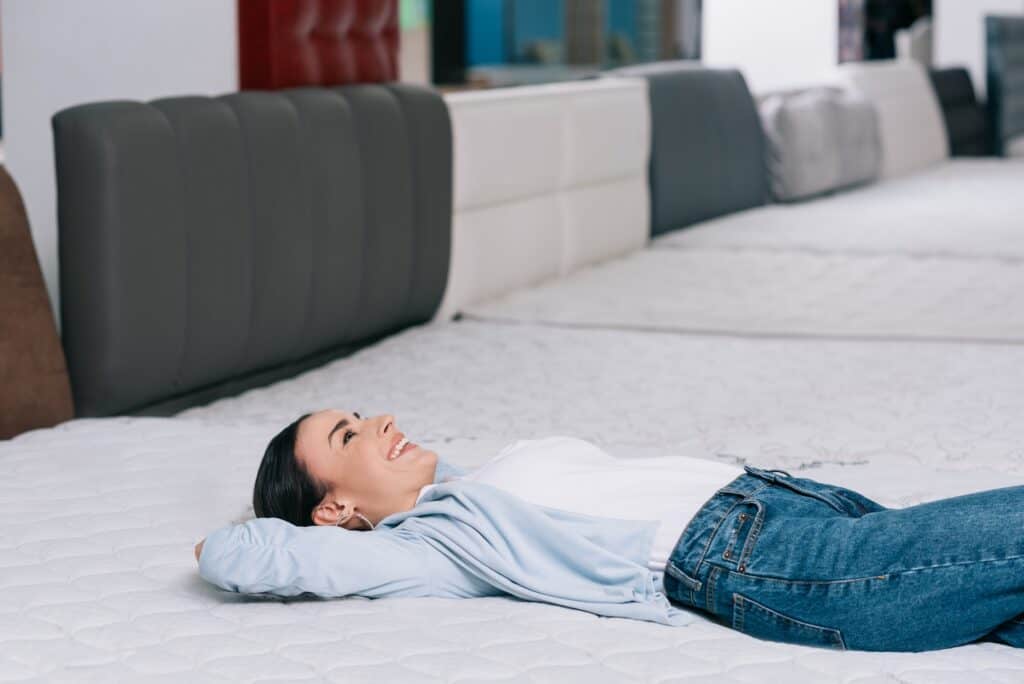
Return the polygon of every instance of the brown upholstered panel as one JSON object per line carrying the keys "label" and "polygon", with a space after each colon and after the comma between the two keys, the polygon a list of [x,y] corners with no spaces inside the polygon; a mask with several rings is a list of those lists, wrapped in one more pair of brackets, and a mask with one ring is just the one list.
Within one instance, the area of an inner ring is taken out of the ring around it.
{"label": "brown upholstered panel", "polygon": [[4,168],[0,166],[0,439],[7,439],[27,430],[51,426],[73,417],[73,407],[65,359],[29,229],[26,212],[16,185]]}

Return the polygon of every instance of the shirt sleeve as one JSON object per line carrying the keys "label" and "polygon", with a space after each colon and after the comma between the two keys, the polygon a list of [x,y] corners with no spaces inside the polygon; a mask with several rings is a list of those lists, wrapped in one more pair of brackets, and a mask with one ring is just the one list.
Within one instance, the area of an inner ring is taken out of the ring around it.
{"label": "shirt sleeve", "polygon": [[425,596],[430,594],[429,565],[423,557],[431,550],[420,541],[387,530],[367,532],[324,526],[299,527],[277,518],[257,518],[241,524],[222,527],[206,537],[199,561],[199,572],[204,579],[225,590],[249,594],[271,594],[285,597],[308,593],[327,598],[357,595],[373,598],[389,596]]}

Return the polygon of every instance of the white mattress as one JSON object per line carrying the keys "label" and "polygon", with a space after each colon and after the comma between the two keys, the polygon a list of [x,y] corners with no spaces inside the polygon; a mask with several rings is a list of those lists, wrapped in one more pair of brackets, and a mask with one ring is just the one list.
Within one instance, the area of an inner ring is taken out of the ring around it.
{"label": "white mattress", "polygon": [[609,618],[514,599],[252,600],[214,590],[197,576],[190,548],[203,534],[244,514],[265,440],[302,410],[334,405],[372,411],[392,410],[407,433],[463,466],[479,463],[512,438],[563,433],[593,439],[620,457],[678,454],[759,463],[854,487],[891,506],[1024,481],[1024,348],[898,343],[855,344],[837,341],[756,340],[462,323],[416,329],[304,375],[168,419],[91,419],[31,432],[0,445],[5,474],[0,487],[0,680],[95,681],[249,681],[264,679],[359,682],[456,681],[602,682],[641,681],[936,682],[1020,681],[1024,674],[1024,652],[992,643],[926,654],[844,653],[757,641],[703,619],[683,629]]}
{"label": "white mattress", "polygon": [[1021,261],[1024,257],[1024,160],[958,159],[928,168],[913,175],[891,179],[806,202],[791,204],[776,204],[733,214],[665,235],[652,242],[657,248],[732,247],[862,254],[901,253],[925,256],[984,257]]}
{"label": "white mattress", "polygon": [[368,413],[391,411],[411,438],[433,442],[486,439],[489,449],[515,439],[566,433],[602,444],[632,448],[639,455],[653,449],[700,457],[723,453],[798,468],[824,462],[856,464],[878,458],[891,462],[935,464],[967,470],[985,465],[1024,474],[1024,346],[875,341],[768,339],[554,328],[521,324],[500,325],[465,321],[414,329],[307,374],[178,414],[217,425],[253,424],[281,427],[304,411],[333,406]]}
{"label": "white mattress", "polygon": [[568,276],[540,287],[519,291],[467,309],[466,314],[477,319],[699,333],[717,332],[750,335],[836,336],[840,337],[1024,342],[1024,263],[991,260],[897,255],[854,256],[800,252],[694,248],[685,250],[645,250]]}

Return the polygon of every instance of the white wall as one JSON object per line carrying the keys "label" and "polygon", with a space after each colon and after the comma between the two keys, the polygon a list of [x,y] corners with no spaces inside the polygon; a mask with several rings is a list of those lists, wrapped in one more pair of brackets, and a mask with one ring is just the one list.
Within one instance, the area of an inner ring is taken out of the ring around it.
{"label": "white wall", "polygon": [[703,0],[703,62],[713,66],[734,66],[742,70],[752,91],[763,92],[811,85],[831,80],[838,59],[838,3],[833,0]]}
{"label": "white wall", "polygon": [[54,156],[50,118],[56,111],[78,103],[109,99],[147,99],[178,94],[217,94],[238,89],[236,0],[2,0],[3,122],[7,166],[24,196],[35,244],[59,326],[59,296]]}
{"label": "white wall", "polygon": [[933,59],[935,66],[968,66],[979,98],[985,94],[985,46],[983,17],[988,14],[1024,14],[1024,0],[933,0]]}

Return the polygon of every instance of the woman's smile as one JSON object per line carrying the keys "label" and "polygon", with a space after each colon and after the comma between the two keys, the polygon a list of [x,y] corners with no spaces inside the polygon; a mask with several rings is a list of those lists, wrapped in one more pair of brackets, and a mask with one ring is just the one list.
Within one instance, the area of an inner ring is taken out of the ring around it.
{"label": "woman's smile", "polygon": [[417,448],[416,444],[412,443],[403,435],[392,448],[388,456],[388,460],[393,460],[399,457],[407,451]]}

